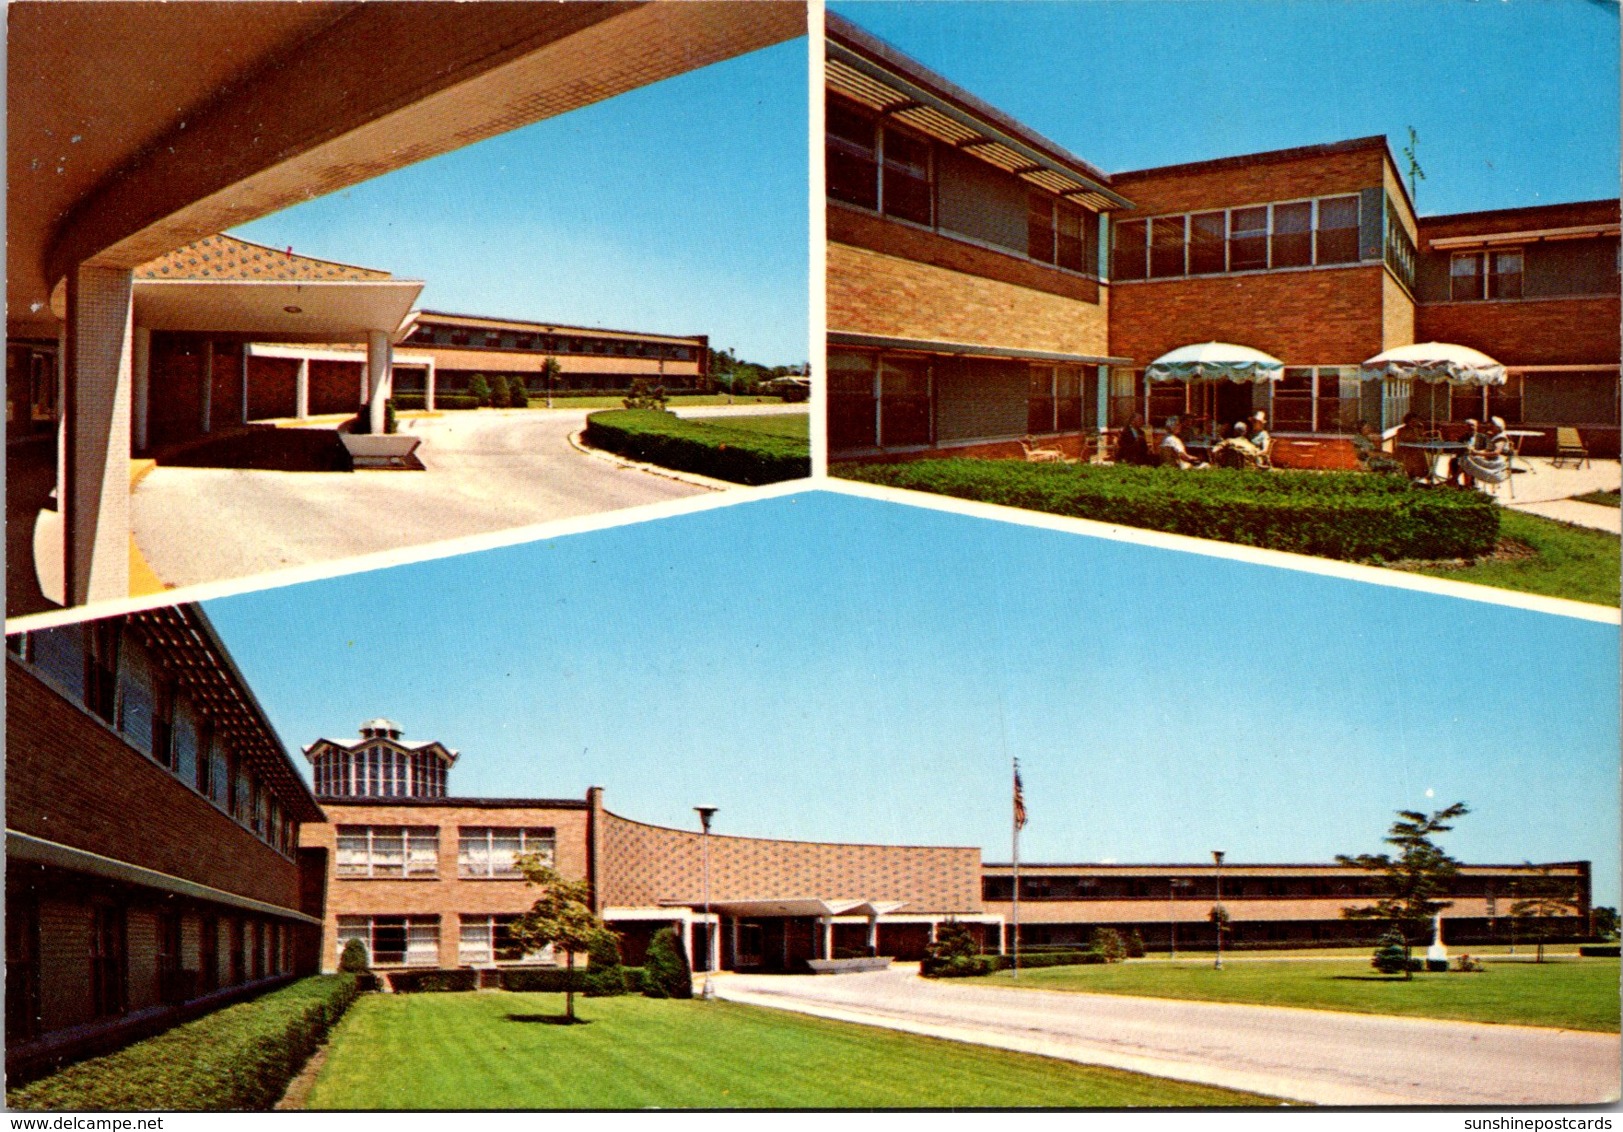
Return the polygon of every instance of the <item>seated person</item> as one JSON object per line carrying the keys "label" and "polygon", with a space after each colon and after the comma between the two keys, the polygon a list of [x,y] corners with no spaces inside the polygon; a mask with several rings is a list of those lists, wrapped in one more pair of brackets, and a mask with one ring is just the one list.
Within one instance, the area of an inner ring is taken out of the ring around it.
{"label": "seated person", "polygon": [[1477,421],[1467,421],[1472,432],[1465,438],[1468,450],[1458,458],[1457,466],[1462,486],[1474,486],[1478,480],[1494,484],[1502,483],[1509,476],[1508,453],[1511,449],[1508,437],[1503,436],[1504,424],[1503,419],[1495,417],[1491,420],[1496,431],[1491,434],[1482,432]]}
{"label": "seated person", "polygon": [[1262,452],[1247,435],[1247,429],[1244,422],[1237,422],[1232,428],[1230,435],[1218,443],[1212,454],[1212,462],[1227,467],[1261,467],[1263,460]]}
{"label": "seated person", "polygon": [[1162,465],[1187,469],[1206,466],[1188,452],[1181,435],[1185,426],[1179,417],[1171,417],[1167,422],[1167,434],[1161,441],[1159,448]]}
{"label": "seated person", "polygon": [[1267,458],[1271,453],[1272,438],[1267,426],[1267,413],[1261,409],[1252,414],[1252,421],[1249,436],[1250,443],[1256,448],[1263,458]]}
{"label": "seated person", "polygon": [[1382,473],[1402,473],[1407,471],[1407,464],[1383,450],[1384,440],[1379,430],[1367,422],[1360,419],[1351,440],[1360,463],[1365,470]]}
{"label": "seated person", "polygon": [[1143,414],[1134,412],[1128,425],[1122,429],[1118,437],[1115,459],[1117,463],[1135,465],[1151,465],[1155,463],[1144,427],[1145,423]]}
{"label": "seated person", "polygon": [[1426,442],[1428,431],[1418,413],[1410,412],[1405,415],[1395,438],[1395,452],[1406,474],[1412,479],[1430,481],[1432,474],[1432,455],[1422,450],[1407,446]]}

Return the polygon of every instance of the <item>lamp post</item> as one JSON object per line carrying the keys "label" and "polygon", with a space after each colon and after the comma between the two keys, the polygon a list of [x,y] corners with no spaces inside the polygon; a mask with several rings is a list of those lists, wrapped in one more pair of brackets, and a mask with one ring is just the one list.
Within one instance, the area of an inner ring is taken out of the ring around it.
{"label": "lamp post", "polygon": [[714,928],[711,922],[710,901],[710,877],[708,844],[712,819],[717,810],[716,806],[698,806],[694,809],[699,814],[702,826],[702,859],[706,962],[705,977],[701,994],[702,1000],[713,1000],[715,996],[713,982]]}
{"label": "lamp post", "polygon": [[[1225,855],[1224,851],[1212,851],[1212,855],[1216,872],[1216,903],[1213,911],[1222,910],[1221,889],[1221,868]],[[1215,969],[1222,970],[1222,934],[1224,926],[1223,919],[1219,916],[1214,916],[1214,925],[1216,929],[1217,943]]]}

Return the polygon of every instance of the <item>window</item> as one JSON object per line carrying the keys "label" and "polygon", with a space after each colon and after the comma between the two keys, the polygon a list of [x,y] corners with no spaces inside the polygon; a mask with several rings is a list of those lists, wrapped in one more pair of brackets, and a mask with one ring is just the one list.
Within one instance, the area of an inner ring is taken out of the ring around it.
{"label": "window", "polygon": [[1359,199],[1356,195],[1321,199],[1318,203],[1318,220],[1316,240],[1316,262],[1320,264],[1349,263],[1359,259]]}
{"label": "window", "polygon": [[202,792],[206,793],[206,789],[199,779],[199,752],[200,748],[198,720],[189,700],[183,699],[173,699],[171,731],[171,745],[172,765],[176,774],[182,781],[195,786]]}
{"label": "window", "polygon": [[928,360],[921,358],[881,355],[880,391],[879,444],[886,447],[927,445],[931,442],[932,424],[930,370]]}
{"label": "window", "polygon": [[827,103],[825,148],[827,192],[832,199],[870,209],[878,209],[876,141],[876,127],[873,119],[844,101],[830,98]]}
{"label": "window", "polygon": [[1028,199],[1028,255],[1032,259],[1048,263],[1056,263],[1054,200],[1045,194],[1031,192]]}
{"label": "window", "polygon": [[1271,266],[1276,268],[1307,266],[1312,264],[1312,201],[1273,205],[1273,224],[1271,246]]}
{"label": "window", "polygon": [[118,660],[120,649],[120,622],[94,622],[87,627],[87,646],[85,692],[85,707],[108,723],[114,723],[116,718]]}
{"label": "window", "polygon": [[1117,280],[1137,280],[1147,278],[1146,255],[1148,221],[1138,220],[1123,222],[1114,226],[1113,235],[1112,277]]}
{"label": "window", "polygon": [[167,763],[167,752],[160,752],[154,745],[157,708],[153,674],[145,650],[128,641],[122,649],[118,668],[117,727],[128,743],[143,753]]}
{"label": "window", "polygon": [[1156,218],[1150,222],[1150,274],[1152,278],[1177,276],[1185,274],[1185,218],[1181,216]]}
{"label": "window", "polygon": [[1073,366],[1050,366],[1038,365],[1031,368],[1027,431],[1033,433],[1045,433],[1076,430],[1082,427],[1082,400],[1083,384],[1081,368]]}
{"label": "window", "polygon": [[1226,264],[1226,237],[1227,215],[1224,211],[1194,214],[1190,218],[1189,247],[1189,273],[1194,274],[1210,274],[1224,271]]}
{"label": "window", "polygon": [[1483,268],[1482,255],[1478,253],[1454,254],[1451,260],[1450,267],[1451,289],[1450,296],[1453,301],[1475,300],[1483,298]]}
{"label": "window", "polygon": [[1513,299],[1522,297],[1522,280],[1523,258],[1521,249],[1506,251],[1486,251],[1454,254],[1450,261],[1451,299],[1458,301],[1489,299]]}
{"label": "window", "polygon": [[209,760],[210,765],[209,790],[210,797],[220,808],[229,812],[232,775],[232,760],[224,736],[217,733],[212,739]]}
{"label": "window", "polygon": [[124,1014],[127,1008],[126,984],[127,959],[125,911],[122,907],[104,905],[95,907],[92,914],[90,963],[93,1012],[97,1018]]}
{"label": "window", "polygon": [[888,125],[882,132],[884,177],[882,188],[882,209],[885,214],[925,225],[932,224],[931,148],[929,142]]}
{"label": "window", "polygon": [[[464,965],[520,962],[526,958],[524,950],[513,938],[510,929],[517,915],[461,915],[458,955],[459,963]],[[531,957],[533,961],[546,962],[551,960],[551,948],[549,947]]]}
{"label": "window", "polygon": [[550,828],[462,827],[459,831],[458,876],[465,878],[490,878],[517,879],[523,876],[516,862],[520,855],[535,854],[547,865],[554,863],[555,831]]}
{"label": "window", "polygon": [[339,953],[351,939],[360,940],[367,949],[370,964],[380,966],[438,966],[439,916],[380,916],[339,916],[337,938]]}
{"label": "window", "polygon": [[1230,214],[1229,269],[1233,271],[1262,269],[1268,267],[1268,206],[1258,206],[1232,210]]}
{"label": "window", "polygon": [[827,406],[829,447],[836,451],[876,447],[877,440],[876,354],[855,351],[831,350],[828,355],[829,385]]}
{"label": "window", "polygon": [[1399,212],[1390,197],[1385,200],[1386,224],[1384,247],[1385,262],[1394,275],[1412,292],[1415,284],[1416,249],[1413,240],[1404,227]]}
{"label": "window", "polygon": [[30,892],[7,893],[5,922],[6,934],[5,989],[5,1035],[7,1043],[37,1037],[42,1031],[42,985],[40,960],[39,913],[37,898]]}
{"label": "window", "polygon": [[1274,384],[1273,397],[1273,424],[1276,430],[1311,432],[1313,427],[1314,370],[1310,367],[1287,367],[1281,380]]}
{"label": "window", "polygon": [[157,915],[156,934],[155,967],[158,997],[161,1002],[173,1004],[183,1002],[189,997],[188,988],[182,984],[181,965],[181,924],[179,911],[173,909],[164,909]]}
{"label": "window", "polygon": [[242,825],[251,825],[252,819],[253,794],[256,785],[253,777],[241,759],[237,759],[237,770],[233,782],[230,811],[233,817]]}
{"label": "window", "polygon": [[1054,416],[1053,373],[1055,366],[1032,366],[1028,398],[1028,411],[1027,432],[1035,434],[1055,431]]}
{"label": "window", "polygon": [[337,876],[383,878],[429,877],[438,875],[438,829],[433,827],[369,826],[339,825],[337,833]]}
{"label": "window", "polygon": [[208,993],[220,988],[219,955],[220,924],[217,918],[209,916],[202,919],[200,931],[199,960],[201,983],[200,993]]}

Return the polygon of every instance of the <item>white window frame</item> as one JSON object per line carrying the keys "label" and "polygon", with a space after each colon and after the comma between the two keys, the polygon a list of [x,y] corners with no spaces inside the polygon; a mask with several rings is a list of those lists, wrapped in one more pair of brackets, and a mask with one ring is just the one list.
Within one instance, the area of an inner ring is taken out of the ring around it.
{"label": "white window frame", "polygon": [[[547,827],[463,826],[458,829],[457,876],[461,879],[523,880],[523,874],[514,867],[509,869],[498,869],[495,841],[497,835],[518,834],[519,847],[513,857],[537,852],[550,866],[556,863],[556,829]],[[482,871],[474,870],[474,849],[482,851],[484,865]]]}
{"label": "white window frame", "polygon": [[[346,824],[337,826],[334,875],[341,879],[424,879],[438,876],[439,828],[434,826],[379,826]],[[342,847],[345,838],[365,838],[364,856],[344,856],[357,850]],[[385,853],[397,853],[399,872],[380,872],[395,867],[391,861],[379,859]]]}
{"label": "white window frame", "polygon": [[[375,914],[371,915],[342,915],[338,917],[336,936],[339,956],[350,939],[359,939],[367,949],[368,965],[387,967],[438,967],[440,917],[435,915]],[[406,936],[406,946],[401,961],[381,961],[376,958],[375,938],[379,920],[403,920]]]}
{"label": "white window frame", "polygon": [[[1123,222],[1144,222],[1143,243],[1145,274],[1139,279],[1121,280],[1125,282],[1157,281],[1280,270],[1306,270],[1312,268],[1334,268],[1358,266],[1363,261],[1359,259],[1322,264],[1319,251],[1320,203],[1326,200],[1353,199],[1359,211],[1354,229],[1358,230],[1362,222],[1362,196],[1356,192],[1339,192],[1315,196],[1221,207],[1202,208],[1181,212],[1126,218]],[[1276,235],[1275,207],[1303,204],[1310,204],[1310,260],[1308,264],[1276,268],[1273,262],[1273,242]],[[1266,266],[1235,269],[1231,264],[1230,248],[1235,232],[1233,217],[1236,211],[1266,208],[1266,226],[1261,232],[1266,242]],[[1224,264],[1222,271],[1194,273],[1190,270],[1190,254],[1194,215],[1216,214],[1224,214],[1223,252]],[[1182,217],[1184,225],[1183,249],[1184,269],[1182,275],[1155,275],[1153,269],[1154,247],[1152,237],[1154,222],[1175,220]],[[1111,255],[1115,256],[1114,234],[1120,225],[1113,225]]]}
{"label": "white window frame", "polygon": [[547,965],[555,963],[553,948],[550,944],[537,953],[525,955],[516,960],[497,959],[494,938],[496,919],[514,919],[515,915],[505,914],[471,913],[459,915],[458,962],[462,965]]}

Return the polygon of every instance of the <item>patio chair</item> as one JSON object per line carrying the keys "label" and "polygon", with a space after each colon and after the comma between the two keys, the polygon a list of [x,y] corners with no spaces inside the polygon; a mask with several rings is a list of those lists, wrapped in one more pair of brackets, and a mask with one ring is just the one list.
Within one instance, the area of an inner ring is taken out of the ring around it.
{"label": "patio chair", "polygon": [[1552,462],[1551,467],[1560,467],[1563,460],[1572,459],[1575,467],[1582,467],[1589,463],[1589,455],[1578,429],[1574,427],[1557,427],[1556,432],[1556,454]]}
{"label": "patio chair", "polygon": [[1062,450],[1057,447],[1040,445],[1034,436],[1028,436],[1020,441],[1026,461],[1035,463],[1068,462],[1066,457]]}

